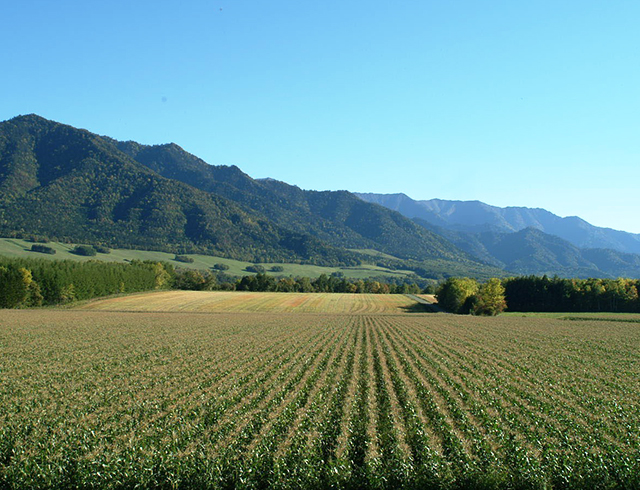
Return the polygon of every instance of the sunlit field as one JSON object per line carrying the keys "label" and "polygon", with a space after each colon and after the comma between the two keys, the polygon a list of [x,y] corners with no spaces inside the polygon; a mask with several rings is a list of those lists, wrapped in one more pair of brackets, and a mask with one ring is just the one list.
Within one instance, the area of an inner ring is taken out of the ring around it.
{"label": "sunlit field", "polygon": [[[316,314],[270,313],[262,306],[259,313],[181,313],[169,297],[154,307],[150,296],[144,301],[150,310],[165,304],[168,312],[128,312],[66,310],[2,311],[0,322],[0,488],[329,488],[546,488],[640,488],[640,330],[635,323],[511,317],[481,318],[440,314],[330,314],[309,306]],[[317,299],[341,311],[361,311],[362,305],[346,307],[344,298],[333,305],[322,295]],[[377,296],[383,304],[367,311],[388,311],[390,298]],[[274,307],[283,309],[289,300],[282,295]],[[138,297],[117,298],[123,304]]]}
{"label": "sunlit field", "polygon": [[286,293],[195,291],[166,291],[111,298],[87,303],[78,308],[86,310],[120,311],[207,312],[276,312],[366,314],[399,313],[416,309],[416,302],[403,295],[350,294],[346,293]]}

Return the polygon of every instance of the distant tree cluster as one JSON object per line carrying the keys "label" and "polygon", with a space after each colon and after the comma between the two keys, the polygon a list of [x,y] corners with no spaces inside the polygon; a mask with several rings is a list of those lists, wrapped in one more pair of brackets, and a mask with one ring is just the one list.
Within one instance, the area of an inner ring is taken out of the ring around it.
{"label": "distant tree cluster", "polygon": [[78,245],[71,250],[71,253],[82,256],[95,256],[97,255],[97,251],[93,246],[89,245]]}
{"label": "distant tree cluster", "polygon": [[390,294],[416,294],[422,292],[418,285],[410,283],[393,284],[373,279],[360,280],[346,279],[340,275],[330,276],[323,274],[314,279],[307,277],[275,277],[262,273],[235,278],[219,272],[215,273],[205,271],[177,269],[173,288],[187,290],[226,290],[272,292],[314,292],[357,293]]}
{"label": "distant tree cluster", "polygon": [[494,316],[502,312],[506,308],[507,304],[505,296],[505,289],[502,285],[500,279],[495,278],[489,279],[486,283],[480,284],[475,279],[467,278],[450,278],[440,285],[436,293],[439,306],[452,313],[463,314],[470,314],[488,316]]}
{"label": "distant tree cluster", "polygon": [[184,263],[194,263],[194,259],[191,257],[184,255],[180,255],[176,254],[173,260]]}
{"label": "distant tree cluster", "polygon": [[528,276],[507,279],[503,280],[509,311],[555,312],[640,312],[640,302],[638,292],[640,288],[640,280],[622,279],[600,279],[596,278],[586,279],[565,279],[556,277],[550,278],[546,276]]}
{"label": "distant tree cluster", "polygon": [[30,250],[36,252],[50,254],[52,255],[56,253],[56,250],[51,247],[45,245],[39,244],[33,244]]}
{"label": "distant tree cluster", "polygon": [[481,285],[475,279],[463,278],[449,278],[438,287],[437,296],[439,305],[449,312],[461,314],[494,315],[506,310],[521,312],[640,312],[640,301],[638,292],[640,288],[640,280],[624,279],[601,279],[597,278],[585,279],[565,279],[557,277],[551,278],[544,276],[524,276],[500,280],[494,278]]}
{"label": "distant tree cluster", "polygon": [[285,277],[277,278],[260,273],[254,276],[245,276],[235,283],[235,289],[243,291],[301,292],[351,293],[394,294],[421,293],[420,288],[414,284],[403,284],[399,285],[368,279],[359,279],[355,280],[331,275],[321,274],[318,278],[312,279],[308,277]]}
{"label": "distant tree cluster", "polygon": [[174,282],[175,272],[170,265],[157,262],[149,262],[133,261],[129,263],[112,263],[96,261],[81,262],[73,261],[53,261],[38,259],[12,259],[0,258],[0,308],[30,307],[44,305],[62,304],[77,300],[84,300],[114,294],[169,288]]}

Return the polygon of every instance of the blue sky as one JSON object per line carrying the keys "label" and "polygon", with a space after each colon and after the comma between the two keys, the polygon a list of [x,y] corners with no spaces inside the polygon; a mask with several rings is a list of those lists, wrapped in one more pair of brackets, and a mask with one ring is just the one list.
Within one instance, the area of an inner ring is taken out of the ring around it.
{"label": "blue sky", "polygon": [[107,2],[26,0],[1,2],[0,39],[3,74],[0,78],[0,121],[28,112],[119,139],[151,144],[174,142],[212,164],[235,164],[253,177],[272,177],[308,189],[390,193],[403,192],[415,199],[481,200],[492,205],[542,207],[562,216],[577,215],[594,224],[640,233],[640,30],[640,1],[623,1],[336,1],[111,1]]}

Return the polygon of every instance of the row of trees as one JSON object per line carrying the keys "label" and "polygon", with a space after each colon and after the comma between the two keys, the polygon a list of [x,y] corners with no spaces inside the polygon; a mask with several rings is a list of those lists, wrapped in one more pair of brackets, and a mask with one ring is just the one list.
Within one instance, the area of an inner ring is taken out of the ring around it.
{"label": "row of trees", "polygon": [[550,278],[546,276],[529,276],[505,279],[503,283],[509,311],[550,312],[640,312],[640,301],[638,292],[640,288],[640,280],[626,279],[600,279],[596,278],[586,279],[565,279],[556,277]]}
{"label": "row of trees", "polygon": [[495,315],[501,312],[507,307],[509,311],[526,312],[640,312],[640,301],[639,297],[640,281],[629,279],[565,279],[557,277],[550,278],[546,276],[525,276],[505,279],[492,279],[481,285],[475,279],[465,278],[450,278],[439,286],[437,293],[439,305],[447,311],[462,314]]}
{"label": "row of trees", "polygon": [[174,284],[175,272],[170,264],[135,261],[128,263],[111,263],[96,261],[81,262],[71,261],[56,261],[37,259],[0,259],[0,308],[28,307],[66,303],[77,300],[84,300],[107,295],[167,288]]}
{"label": "row of trees", "polygon": [[391,284],[373,279],[359,280],[347,279],[338,275],[322,275],[314,279],[307,277],[273,277],[264,273],[236,278],[219,271],[213,272],[185,269],[175,269],[171,264],[147,261],[132,261],[128,263],[119,263],[95,261],[80,262],[72,261],[56,261],[37,259],[16,259],[0,258],[0,308],[30,307],[59,304],[115,294],[162,289],[263,291],[282,292],[332,292],[385,294],[422,292],[417,284]]}
{"label": "row of trees", "polygon": [[324,292],[347,293],[397,294],[420,293],[421,289],[415,284],[391,284],[373,279],[355,280],[337,276],[323,274],[314,279],[307,277],[282,277],[278,278],[262,273],[237,279],[221,274],[216,274],[194,270],[179,270],[176,274],[174,286],[176,289],[197,290],[228,290],[274,292]]}

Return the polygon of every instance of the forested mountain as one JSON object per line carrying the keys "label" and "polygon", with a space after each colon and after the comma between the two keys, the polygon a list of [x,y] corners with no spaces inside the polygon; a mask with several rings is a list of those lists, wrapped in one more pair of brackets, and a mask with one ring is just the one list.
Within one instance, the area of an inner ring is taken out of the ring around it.
{"label": "forested mountain", "polygon": [[202,190],[230,199],[245,209],[257,211],[278,225],[300,233],[309,234],[336,247],[359,249],[375,249],[405,259],[421,260],[431,258],[458,260],[465,257],[462,253],[441,237],[428,231],[397,213],[391,213],[383,207],[367,203],[345,191],[306,191],[295,186],[271,179],[253,179],[234,166],[213,166],[188,153],[175,144],[152,146],[146,146],[131,142],[114,142],[118,148],[139,162],[163,176],[183,182]]}
{"label": "forested mountain", "polygon": [[5,235],[15,233],[45,235],[52,239],[69,239],[85,242],[102,242],[115,246],[176,251],[197,251],[256,261],[280,260],[284,261],[311,260],[323,263],[356,261],[351,252],[336,249],[312,237],[282,228],[255,212],[248,211],[219,195],[202,191],[178,181],[165,178],[134,160],[116,148],[113,143],[89,132],[49,121],[34,115],[19,117],[0,124],[0,233]]}
{"label": "forested mountain", "polygon": [[437,199],[416,201],[403,194],[355,193],[362,199],[368,202],[376,203],[397,211],[409,218],[419,218],[425,222],[450,230],[474,233],[488,231],[507,233],[518,231],[528,228],[535,228],[548,234],[557,236],[580,248],[605,248],[627,253],[640,253],[640,235],[606,228],[596,227],[578,217],[560,217],[543,209],[520,207],[510,207],[502,208],[488,205],[479,201],[453,201]]}
{"label": "forested mountain", "polygon": [[380,206],[364,202],[348,192],[324,192],[306,191],[281,182],[253,179],[236,167],[211,166],[174,144],[150,146],[118,141],[44,119],[30,114],[0,123],[0,235],[43,235],[49,238],[93,243],[100,242],[114,246],[182,252],[202,252],[255,261],[301,261],[322,264],[356,264],[364,256],[347,249],[373,249],[396,257],[393,267],[409,267],[428,277],[440,277],[448,271],[484,276],[495,274],[496,270],[482,264],[444,239],[397,213]]}

